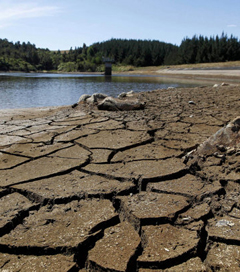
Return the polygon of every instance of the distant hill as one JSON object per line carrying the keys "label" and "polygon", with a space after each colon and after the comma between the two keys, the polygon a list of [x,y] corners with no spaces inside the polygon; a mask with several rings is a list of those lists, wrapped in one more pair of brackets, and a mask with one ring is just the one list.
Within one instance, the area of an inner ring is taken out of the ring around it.
{"label": "distant hill", "polygon": [[0,70],[5,71],[13,70],[22,71],[30,71],[55,70],[68,72],[75,71],[103,71],[102,57],[106,57],[114,59],[116,65],[130,65],[138,67],[184,64],[219,62],[240,60],[240,43],[237,37],[229,37],[223,33],[219,36],[209,38],[201,36],[193,36],[193,38],[184,38],[180,46],[155,40],[113,39],[106,41],[95,43],[90,46],[83,45],[74,49],[53,51],[46,49],[41,49],[30,43],[10,42],[6,39],[0,39]]}

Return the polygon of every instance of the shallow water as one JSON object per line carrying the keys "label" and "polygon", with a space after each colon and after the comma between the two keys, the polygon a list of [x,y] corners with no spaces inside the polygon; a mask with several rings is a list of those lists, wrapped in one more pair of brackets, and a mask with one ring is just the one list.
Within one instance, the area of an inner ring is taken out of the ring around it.
{"label": "shallow water", "polygon": [[170,86],[175,87],[191,87],[200,85],[200,82],[182,82],[174,80],[175,81],[159,76],[136,76],[121,75],[106,77],[101,75],[71,74],[56,74],[34,73],[0,73],[0,109],[26,108],[33,107],[58,106],[65,105],[70,105],[76,103],[81,95],[83,94],[104,93],[116,97],[121,93],[133,90],[134,92],[149,91],[159,89],[164,89]]}

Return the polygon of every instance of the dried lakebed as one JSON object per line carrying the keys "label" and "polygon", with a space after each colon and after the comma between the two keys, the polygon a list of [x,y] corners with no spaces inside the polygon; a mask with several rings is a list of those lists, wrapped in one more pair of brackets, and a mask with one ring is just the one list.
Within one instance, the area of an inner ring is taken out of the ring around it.
{"label": "dried lakebed", "polygon": [[137,271],[141,272],[160,271],[239,271],[240,261],[240,173],[240,149],[233,147],[229,148],[222,145],[219,150],[193,159],[186,155],[239,115],[240,86],[220,86],[184,89],[159,90],[135,94],[140,101],[145,102],[145,109],[134,111],[100,111],[92,105],[80,104],[73,108],[71,106],[48,109],[30,109],[1,111],[0,129],[0,271]]}

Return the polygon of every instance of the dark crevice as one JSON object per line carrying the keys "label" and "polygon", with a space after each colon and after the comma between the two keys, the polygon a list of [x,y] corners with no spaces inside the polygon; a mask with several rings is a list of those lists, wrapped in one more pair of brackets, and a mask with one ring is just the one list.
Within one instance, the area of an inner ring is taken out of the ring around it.
{"label": "dark crevice", "polygon": [[5,186],[5,188],[9,188],[9,187],[23,184],[36,181],[43,179],[50,178],[63,175],[70,173],[75,170],[79,170],[82,167],[84,167],[89,164],[90,160],[89,158],[86,162],[79,166],[76,166],[72,168],[55,173],[50,174],[48,175],[35,178],[27,180],[14,183],[13,183],[9,185]]}
{"label": "dark crevice", "polygon": [[203,221],[204,221],[204,225],[200,231],[199,235],[200,239],[200,241],[198,245],[197,251],[197,255],[199,256],[203,263],[205,261],[207,254],[207,242],[208,234],[206,230],[207,220],[208,219],[212,217],[212,216],[209,215],[207,219],[206,217]]}
{"label": "dark crevice", "polygon": [[183,169],[179,171],[178,172],[169,174],[159,177],[149,178],[145,178],[141,179],[140,183],[139,188],[141,188],[141,191],[146,191],[146,186],[147,188],[148,183],[155,183],[163,181],[172,180],[180,178],[184,176],[189,173],[189,169]]}
{"label": "dark crevice", "polygon": [[133,255],[131,256],[127,265],[126,272],[132,272],[137,271],[137,261],[138,257],[142,254],[143,250],[141,243],[140,243],[136,249]]}
{"label": "dark crevice", "polygon": [[[194,196],[187,194],[179,192],[172,192],[159,189],[151,188],[150,192],[151,191],[152,192],[165,194],[174,195],[178,195],[183,196],[185,197],[193,200],[194,198]],[[163,180],[162,182],[164,182]]]}
{"label": "dark crevice", "polygon": [[66,247],[61,246],[57,247],[53,247],[29,246],[30,245],[22,246],[17,246],[2,244],[0,242],[0,250],[3,254],[4,253],[19,255],[34,255],[36,256],[47,255],[66,254],[72,254],[76,252],[76,248],[72,247]]}
{"label": "dark crevice", "polygon": [[95,175],[109,179],[113,179],[117,180],[121,182],[132,181],[133,179],[126,178],[122,177],[117,177],[112,175],[101,173],[90,171],[89,171],[85,169],[79,168],[78,170],[81,172],[92,175]]}
{"label": "dark crevice", "polygon": [[0,198],[1,198],[11,193],[11,190],[3,188],[4,187],[0,187],[0,189],[2,189],[0,192]]}
{"label": "dark crevice", "polygon": [[89,232],[89,234],[92,234],[97,232],[103,229],[105,229],[116,225],[120,223],[119,216],[117,215],[108,220],[104,221],[103,221],[100,223],[94,226]]}
{"label": "dark crevice", "polygon": [[177,257],[170,258],[166,260],[162,261],[148,261],[150,262],[144,261],[138,261],[138,268],[142,268],[149,269],[147,268],[156,269],[166,269],[170,268],[174,269],[174,266],[176,266],[188,261],[192,258],[196,257],[196,248],[193,248],[182,254],[177,256]]}
{"label": "dark crevice", "polygon": [[0,168],[0,171],[9,170],[13,169],[22,165],[26,163],[28,163],[33,160],[31,158],[27,160],[20,163],[16,164],[13,166],[4,168]]}
{"label": "dark crevice", "polygon": [[222,195],[226,195],[226,192],[224,188],[218,188],[220,189],[214,192],[207,192],[203,194],[199,197],[200,196],[196,197],[199,198],[195,200],[198,202],[200,202],[204,200],[204,198],[211,197],[215,195],[221,196]]}
{"label": "dark crevice", "polygon": [[22,195],[32,202],[34,203],[38,203],[39,204],[44,205],[46,201],[45,202],[46,198],[45,198],[40,195],[30,191],[21,189],[15,188],[10,187],[11,193],[16,192]]}
{"label": "dark crevice", "polygon": [[[22,165],[30,162],[33,161],[43,158],[50,156],[53,154],[54,154],[62,150],[70,148],[74,146],[73,144],[71,145],[70,145],[66,147],[60,148],[49,153],[45,154],[41,156],[33,157],[23,156],[19,155],[17,156],[23,157],[29,158],[29,160],[25,161],[8,168],[2,169],[0,169],[1,170],[10,170]],[[16,156],[18,155],[12,153],[6,152],[5,153],[7,154]]]}
{"label": "dark crevice", "polygon": [[1,153],[14,156],[23,158],[32,159],[32,157],[24,155],[23,155],[16,153],[12,153],[5,151],[1,150],[0,153]]}
{"label": "dark crevice", "polygon": [[[38,210],[40,207],[40,205],[33,205],[33,206],[26,210],[19,211],[9,222],[2,227],[0,229],[0,237],[11,232],[17,225],[22,224],[23,220],[27,217],[29,216],[29,212],[31,211]],[[1,244],[0,246],[0,253],[1,251]]]}
{"label": "dark crevice", "polygon": [[104,230],[102,230],[89,237],[89,238],[79,245],[74,256],[74,260],[78,265],[78,266],[80,269],[85,268],[87,264],[88,252],[95,246],[96,242],[104,237]]}
{"label": "dark crevice", "polygon": [[[153,158],[146,159],[148,158],[140,159],[124,160],[124,163],[134,162],[149,161],[157,161],[155,160],[161,161],[165,161],[172,158],[179,158],[174,156],[175,155],[169,155],[171,156],[167,156],[159,159]],[[121,161],[107,162],[113,164],[123,163],[123,160],[119,160]],[[102,164],[106,164],[105,161],[104,163],[100,163]],[[117,152],[113,155],[114,156]]]}
{"label": "dark crevice", "polygon": [[[93,132],[90,134],[81,135],[81,136],[74,138],[70,140],[60,140],[56,142],[59,143],[71,143],[81,145],[80,143],[74,141],[81,139],[82,138],[89,137],[87,136],[97,134],[101,131],[100,130],[94,129],[92,130],[95,130],[95,132]],[[55,142],[55,138],[60,135],[67,134],[68,132],[72,132],[70,131],[68,131],[63,133],[62,133],[55,136],[54,135],[54,140]],[[76,130],[75,131],[79,130],[78,129],[74,129],[72,131]]]}
{"label": "dark crevice", "polygon": [[240,240],[234,239],[228,239],[220,237],[214,236],[208,236],[209,241],[224,243],[228,245],[235,245],[240,246]]}
{"label": "dark crevice", "polygon": [[134,148],[148,144],[153,142],[154,140],[154,138],[149,138],[151,139],[148,139],[142,142],[127,146],[125,146],[125,147],[113,150],[109,156],[107,162],[110,163],[114,156],[119,152],[121,152],[132,149],[133,148]]}

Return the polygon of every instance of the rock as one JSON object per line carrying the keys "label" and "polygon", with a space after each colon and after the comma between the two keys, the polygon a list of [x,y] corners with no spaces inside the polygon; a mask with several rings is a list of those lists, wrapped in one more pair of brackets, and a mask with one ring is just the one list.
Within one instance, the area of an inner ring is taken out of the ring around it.
{"label": "rock", "polygon": [[118,98],[123,98],[127,96],[127,93],[124,92],[120,94],[119,93]]}
{"label": "rock", "polygon": [[222,86],[229,86],[229,84],[223,82],[221,85]]}
{"label": "rock", "polygon": [[91,96],[94,96],[96,100],[101,100],[106,98],[107,96],[108,98],[108,95],[100,93],[95,93]]}
{"label": "rock", "polygon": [[[97,104],[97,106],[99,110],[118,111],[124,111],[135,110],[144,109],[145,103],[140,103],[140,101],[136,100],[121,100],[116,98],[110,97],[104,94],[98,93],[96,93],[91,96],[89,95],[82,95],[79,100],[78,103],[83,102],[85,102],[92,105]],[[118,97],[120,98],[129,97],[133,96],[134,91],[130,91],[130,92],[120,94]]]}
{"label": "rock", "polygon": [[197,154],[200,155],[211,155],[218,151],[218,147],[221,146],[221,149],[227,150],[228,148],[239,146],[240,142],[240,116],[231,121],[226,127],[224,127],[219,130],[213,135],[210,137],[203,143],[197,148]]}
{"label": "rock", "polygon": [[193,101],[188,101],[188,105],[189,104],[195,105],[195,102]]}
{"label": "rock", "polygon": [[91,96],[90,97],[86,99],[86,102],[89,104],[93,104],[97,102],[97,100],[95,96],[93,95]]}
{"label": "rock", "polygon": [[83,94],[79,99],[78,103],[82,102],[86,102],[90,104],[93,104],[97,102],[98,100],[102,100],[108,96],[106,94],[98,93],[94,93],[93,95]]}
{"label": "rock", "polygon": [[99,110],[118,111],[124,111],[137,110],[144,109],[145,103],[141,103],[140,101],[136,100],[122,100],[110,97],[106,97],[99,105],[98,103],[98,108]]}
{"label": "rock", "polygon": [[217,84],[215,84],[214,83],[213,88],[216,88],[220,86]]}
{"label": "rock", "polygon": [[131,91],[127,92],[127,96],[133,96],[134,92],[132,89]]}
{"label": "rock", "polygon": [[92,97],[91,96],[87,94],[84,94],[79,98],[78,103],[83,102],[85,102],[88,98]]}

